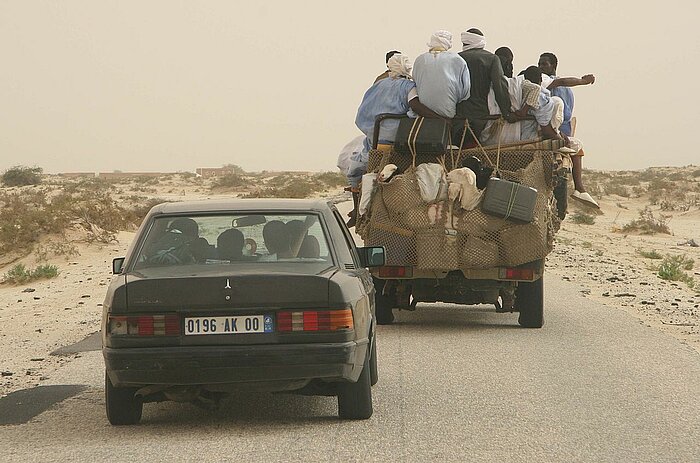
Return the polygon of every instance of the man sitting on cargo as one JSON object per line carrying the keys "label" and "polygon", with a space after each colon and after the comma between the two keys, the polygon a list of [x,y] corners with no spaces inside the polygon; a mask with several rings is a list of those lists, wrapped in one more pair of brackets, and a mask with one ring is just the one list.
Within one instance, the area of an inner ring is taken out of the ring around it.
{"label": "man sitting on cargo", "polygon": [[[355,122],[357,126],[366,136],[364,143],[363,150],[352,158],[348,170],[348,177],[355,204],[355,208],[348,223],[348,227],[354,226],[356,218],[354,213],[357,209],[359,198],[359,184],[364,173],[365,173],[374,133],[375,120],[378,115],[387,113],[394,114],[408,114],[410,110],[423,117],[439,117],[421,102],[416,91],[416,84],[411,78],[411,65],[407,56],[400,54],[395,54],[388,60],[389,77],[378,81],[367,90],[358,109]],[[378,138],[378,149],[389,149],[394,142],[399,122],[396,118],[382,121]]]}
{"label": "man sitting on cargo", "polygon": [[[573,92],[570,87],[586,85],[592,85],[595,81],[595,76],[591,74],[585,75],[580,78],[572,77],[560,78],[556,76],[558,61],[557,57],[552,53],[548,52],[541,54],[538,63],[539,68],[543,74],[544,86],[551,91],[552,95],[556,96],[562,99],[564,105],[563,116],[563,122],[559,129],[562,134],[568,137],[572,137],[574,133],[572,122],[572,117],[574,105],[574,97]],[[587,193],[582,180],[582,159],[584,152],[582,148],[579,151],[571,156],[573,165],[572,170],[572,175],[574,182],[575,189],[572,197],[577,200],[587,205],[594,207],[599,208],[598,203]]]}
{"label": "man sitting on cargo", "polygon": [[500,58],[484,49],[486,42],[482,32],[477,29],[473,28],[461,33],[461,39],[464,50],[458,55],[463,58],[468,67],[470,76],[470,97],[466,100],[457,103],[457,115],[467,119],[477,137],[487,125],[487,118],[490,114],[488,104],[488,96],[490,91],[494,91],[494,96],[503,117],[510,118],[511,104],[507,85],[504,79],[504,72],[502,68]]}
{"label": "man sitting on cargo", "polygon": [[471,85],[469,70],[465,61],[456,54],[447,51],[452,47],[452,34],[444,30],[439,30],[432,35],[428,44],[429,51],[419,56],[414,63],[414,76],[418,94],[422,103],[443,118],[451,119],[455,117],[457,104],[469,98]]}
{"label": "man sitting on cargo", "polygon": [[[552,97],[549,91],[542,82],[542,74],[539,67],[531,66],[522,72],[526,80],[523,86],[523,98],[530,92],[539,94],[538,107],[525,103],[521,109],[515,112],[517,116],[522,116],[526,113],[534,115],[542,130],[542,135],[546,138],[565,138],[568,147],[572,149],[572,174],[575,189],[573,197],[578,200],[592,207],[599,208],[598,203],[586,192],[582,182],[581,175],[582,166],[580,153],[583,153],[583,146],[579,139],[567,135],[560,130],[564,119],[564,109],[565,105],[561,98],[556,96]],[[531,84],[536,84],[535,88],[530,88]]]}

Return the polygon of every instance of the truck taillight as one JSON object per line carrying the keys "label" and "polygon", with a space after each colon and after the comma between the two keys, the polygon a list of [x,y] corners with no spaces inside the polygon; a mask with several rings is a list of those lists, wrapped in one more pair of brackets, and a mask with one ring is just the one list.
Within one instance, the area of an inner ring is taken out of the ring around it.
{"label": "truck taillight", "polygon": [[312,332],[325,331],[352,330],[354,326],[352,311],[351,309],[342,309],[340,310],[324,310],[318,311],[314,310],[300,311],[281,311],[277,313],[277,330],[280,332]]}
{"label": "truck taillight", "polygon": [[176,336],[180,334],[180,323],[178,315],[141,315],[137,316],[110,316],[108,323],[108,331],[109,335],[125,336]]}
{"label": "truck taillight", "polygon": [[519,280],[530,281],[534,280],[534,269],[530,268],[500,268],[499,271],[499,278],[506,280]]}
{"label": "truck taillight", "polygon": [[413,268],[409,266],[383,266],[379,268],[379,278],[411,278],[413,274]]}

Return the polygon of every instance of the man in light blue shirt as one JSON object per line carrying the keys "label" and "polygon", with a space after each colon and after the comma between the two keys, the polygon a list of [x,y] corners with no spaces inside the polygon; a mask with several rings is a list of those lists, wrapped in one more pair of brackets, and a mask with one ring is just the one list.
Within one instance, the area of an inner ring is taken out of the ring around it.
{"label": "man in light blue shirt", "polygon": [[452,45],[452,35],[449,31],[440,30],[433,34],[428,44],[430,48],[428,52],[421,55],[416,59],[413,69],[413,74],[420,102],[442,117],[451,119],[455,116],[457,103],[466,100],[470,97],[470,75],[466,62],[457,54],[448,52]]}

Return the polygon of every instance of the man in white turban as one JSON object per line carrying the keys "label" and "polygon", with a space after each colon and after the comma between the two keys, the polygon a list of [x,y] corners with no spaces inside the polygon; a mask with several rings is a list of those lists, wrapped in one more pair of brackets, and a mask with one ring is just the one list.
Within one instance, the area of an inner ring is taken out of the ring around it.
{"label": "man in white turban", "polygon": [[414,63],[413,74],[420,102],[442,117],[452,119],[456,114],[456,108],[458,103],[469,98],[470,94],[470,80],[469,71],[464,60],[454,53],[448,52],[452,45],[452,34],[444,30],[440,30],[433,33],[428,44],[429,51],[419,56]]}
{"label": "man in white turban", "polygon": [[[374,134],[376,116],[383,114],[408,114],[409,110],[421,116],[428,117],[437,117],[434,113],[421,103],[416,92],[416,84],[411,78],[412,67],[408,57],[401,54],[395,54],[387,61],[388,77],[375,82],[366,92],[358,109],[355,122],[357,127],[363,132],[365,138],[361,152],[353,154],[349,162],[347,175],[356,204],[358,199],[359,186],[362,176],[366,172],[366,168]],[[378,149],[389,149],[394,142],[399,123],[398,119],[385,119],[380,125],[378,137]],[[354,226],[357,204],[347,227]]]}
{"label": "man in white turban", "polygon": [[493,88],[496,102],[503,117],[510,118],[511,103],[500,59],[492,53],[484,49],[486,42],[482,32],[477,29],[473,28],[462,33],[461,38],[463,50],[459,55],[466,63],[469,69],[470,76],[471,94],[469,99],[458,104],[457,111],[459,116],[466,118],[477,136],[483,131],[487,123],[487,118],[490,114],[488,103],[489,91]]}

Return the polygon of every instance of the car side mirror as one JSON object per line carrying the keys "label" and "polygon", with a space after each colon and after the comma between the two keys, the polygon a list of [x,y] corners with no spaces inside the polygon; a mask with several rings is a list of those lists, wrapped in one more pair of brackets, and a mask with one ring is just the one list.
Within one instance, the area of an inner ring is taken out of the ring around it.
{"label": "car side mirror", "polygon": [[362,267],[376,267],[385,265],[385,251],[384,247],[379,246],[377,247],[361,247],[357,248],[359,254]]}
{"label": "car side mirror", "polygon": [[112,266],[112,273],[116,275],[117,274],[121,274],[122,272],[125,259],[125,257],[121,257],[113,259]]}

